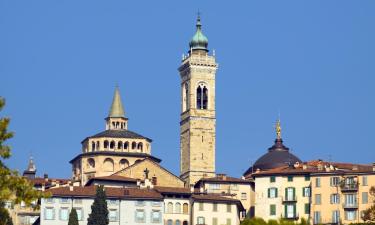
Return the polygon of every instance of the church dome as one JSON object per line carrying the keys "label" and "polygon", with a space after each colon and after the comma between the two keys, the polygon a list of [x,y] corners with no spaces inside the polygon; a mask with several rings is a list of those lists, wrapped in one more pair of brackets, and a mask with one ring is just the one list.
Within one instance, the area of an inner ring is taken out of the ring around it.
{"label": "church dome", "polygon": [[297,162],[303,163],[302,162],[297,156],[296,156],[289,152],[289,148],[285,147],[283,143],[282,139],[276,139],[274,145],[270,148],[269,148],[267,153],[262,156],[254,163],[253,167],[253,171],[255,171],[258,169],[262,170],[266,170],[276,168],[282,166],[289,165],[293,165]]}
{"label": "church dome", "polygon": [[289,152],[289,148],[286,147],[283,143],[283,141],[281,137],[281,130],[280,123],[279,120],[276,126],[277,136],[277,137],[273,146],[269,148],[267,153],[263,155],[255,161],[255,162],[244,174],[245,176],[254,172],[258,170],[267,170],[272,169],[283,166],[289,165],[293,165],[298,162],[301,163],[303,162],[296,156]]}
{"label": "church dome", "polygon": [[208,40],[206,36],[202,33],[201,27],[200,16],[198,16],[196,25],[197,29],[195,34],[192,38],[189,44],[191,50],[201,50],[208,51],[207,46],[208,48]]}

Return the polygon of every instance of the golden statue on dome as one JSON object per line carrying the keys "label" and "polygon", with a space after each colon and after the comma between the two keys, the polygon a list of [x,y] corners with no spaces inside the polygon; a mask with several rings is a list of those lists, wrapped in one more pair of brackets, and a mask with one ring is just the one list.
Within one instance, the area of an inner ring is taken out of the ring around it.
{"label": "golden statue on dome", "polygon": [[276,131],[277,139],[281,139],[281,129],[282,131],[281,127],[280,120],[279,118],[276,123],[275,130],[276,128]]}

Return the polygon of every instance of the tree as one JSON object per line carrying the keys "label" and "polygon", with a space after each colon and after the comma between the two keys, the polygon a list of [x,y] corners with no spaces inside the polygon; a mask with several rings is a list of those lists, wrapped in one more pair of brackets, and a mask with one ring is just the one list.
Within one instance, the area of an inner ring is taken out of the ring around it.
{"label": "tree", "polygon": [[106,194],[103,186],[98,186],[96,190],[96,193],[94,201],[91,207],[91,212],[88,219],[88,225],[108,225],[109,221],[108,216],[108,211],[106,199]]}
{"label": "tree", "polygon": [[[6,210],[4,206],[7,201],[11,201],[16,204],[20,203],[22,201],[27,205],[31,205],[32,202],[37,200],[42,197],[48,196],[41,192],[34,189],[32,184],[25,178],[19,175],[18,172],[10,169],[5,165],[4,160],[5,160],[11,157],[11,147],[5,143],[9,139],[13,137],[13,132],[9,132],[8,127],[11,120],[7,117],[0,117],[0,213],[4,214]],[[0,225],[7,225],[11,224],[8,219],[9,215],[7,216],[0,216]],[[5,99],[0,96],[0,113],[5,105]]]}
{"label": "tree", "polygon": [[374,203],[371,207],[367,209],[363,212],[362,219],[366,222],[370,222],[370,221],[374,222],[375,220],[375,188],[374,186],[370,188],[370,194],[373,198],[374,200],[373,204]]}
{"label": "tree", "polygon": [[68,225],[79,225],[78,221],[78,217],[77,212],[75,208],[73,208],[70,213],[69,216],[69,218]]}

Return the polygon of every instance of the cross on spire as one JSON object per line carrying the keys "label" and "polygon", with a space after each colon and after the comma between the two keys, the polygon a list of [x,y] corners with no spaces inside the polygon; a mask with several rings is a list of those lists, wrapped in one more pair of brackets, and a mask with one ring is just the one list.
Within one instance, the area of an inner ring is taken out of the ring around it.
{"label": "cross on spire", "polygon": [[149,172],[148,168],[147,168],[143,171],[145,174],[145,178],[148,179],[149,175],[150,170]]}

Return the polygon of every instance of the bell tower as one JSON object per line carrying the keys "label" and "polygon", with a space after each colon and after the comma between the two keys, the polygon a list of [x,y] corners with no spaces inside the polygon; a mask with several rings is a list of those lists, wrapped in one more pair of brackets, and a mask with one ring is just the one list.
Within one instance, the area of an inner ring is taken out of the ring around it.
{"label": "bell tower", "polygon": [[218,67],[214,55],[209,55],[208,44],[208,40],[202,32],[202,27],[199,14],[196,25],[196,32],[189,44],[190,48],[187,56],[183,56],[183,59],[179,71],[181,79],[181,105],[180,128],[180,176],[185,182],[186,186],[194,185],[197,181],[203,177],[211,177],[215,175],[215,143],[216,133],[215,128],[216,124],[215,109],[215,81],[216,71]]}

